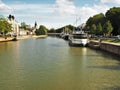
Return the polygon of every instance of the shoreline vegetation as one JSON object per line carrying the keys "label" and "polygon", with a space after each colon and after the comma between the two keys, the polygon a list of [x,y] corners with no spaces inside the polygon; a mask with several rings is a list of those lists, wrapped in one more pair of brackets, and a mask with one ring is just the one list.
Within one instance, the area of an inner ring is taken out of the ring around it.
{"label": "shoreline vegetation", "polygon": [[[17,40],[22,40],[32,38],[44,38],[48,36],[46,35],[29,35],[27,36],[19,36],[18,35]],[[12,41],[13,37],[7,37],[7,39],[6,39],[2,37],[0,37],[0,42],[7,42]]]}

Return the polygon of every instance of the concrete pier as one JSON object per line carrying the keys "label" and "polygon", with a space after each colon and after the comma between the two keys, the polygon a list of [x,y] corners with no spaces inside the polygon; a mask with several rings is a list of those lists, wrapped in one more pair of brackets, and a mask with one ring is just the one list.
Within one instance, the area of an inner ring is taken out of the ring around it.
{"label": "concrete pier", "polygon": [[91,40],[89,43],[89,47],[96,49],[100,49],[114,54],[119,55],[120,55],[120,44],[119,43],[115,43],[105,42],[104,41],[102,42]]}

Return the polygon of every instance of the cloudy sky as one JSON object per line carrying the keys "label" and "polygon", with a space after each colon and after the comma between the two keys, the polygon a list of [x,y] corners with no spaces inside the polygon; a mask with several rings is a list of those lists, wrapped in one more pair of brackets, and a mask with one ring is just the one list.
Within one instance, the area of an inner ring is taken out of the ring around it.
{"label": "cloudy sky", "polygon": [[[0,15],[4,15],[6,17],[10,14],[14,15],[16,20],[20,23],[22,22],[26,22],[27,24],[34,25],[35,21],[39,24],[37,25],[41,25],[41,24],[46,26],[49,28],[57,28],[66,25],[71,24],[76,26],[82,23],[86,22],[86,21],[89,17],[99,13],[104,13],[110,8],[115,6],[116,7],[120,6],[120,0],[0,0]],[[76,24],[75,21],[78,20],[78,21]]]}

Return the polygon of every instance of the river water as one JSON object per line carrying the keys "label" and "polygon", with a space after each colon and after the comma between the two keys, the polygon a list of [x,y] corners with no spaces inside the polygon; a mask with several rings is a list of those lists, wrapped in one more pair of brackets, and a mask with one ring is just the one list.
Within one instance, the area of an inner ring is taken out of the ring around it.
{"label": "river water", "polygon": [[101,51],[94,50],[87,47],[70,47],[68,46],[68,42],[58,38],[48,37],[49,38],[37,39],[30,39],[22,40],[15,42],[10,42],[0,43],[0,90],[120,90],[120,58],[111,54]]}

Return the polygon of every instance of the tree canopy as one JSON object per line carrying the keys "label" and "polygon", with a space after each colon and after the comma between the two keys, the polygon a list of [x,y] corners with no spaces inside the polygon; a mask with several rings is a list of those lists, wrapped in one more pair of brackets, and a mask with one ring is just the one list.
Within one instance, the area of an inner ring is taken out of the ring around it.
{"label": "tree canopy", "polygon": [[70,32],[76,28],[76,27],[71,25],[67,25],[61,28],[59,28],[55,30],[57,32],[55,33],[60,33],[64,30],[69,31]]}
{"label": "tree canopy", "polygon": [[112,8],[106,12],[106,14],[105,15],[108,21],[109,19],[113,27],[113,32],[112,30],[113,35],[115,35],[120,34],[120,30],[119,32],[120,28],[120,7],[114,7]]}
{"label": "tree canopy", "polygon": [[1,32],[5,35],[7,33],[12,31],[12,27],[11,24],[10,24],[5,20],[0,20],[0,32]]}
{"label": "tree canopy", "polygon": [[46,35],[48,30],[44,25],[40,25],[39,29],[36,29],[35,33],[37,34],[35,35]]}
{"label": "tree canopy", "polygon": [[99,13],[101,14],[93,15],[95,16],[91,17],[87,20],[86,27],[85,27],[89,32],[90,34],[101,35],[103,32],[103,28],[102,27],[106,21],[106,19],[103,13]]}
{"label": "tree canopy", "polygon": [[52,29],[48,30],[48,33],[55,33],[55,29],[54,28],[50,28]]}
{"label": "tree canopy", "polygon": [[[93,16],[94,17],[91,17],[87,20],[85,29],[91,34],[96,34],[94,35],[101,34],[107,35],[107,36],[112,34],[113,35],[119,35],[120,33],[120,21],[119,23],[120,19],[120,7],[112,7],[114,8],[110,8],[105,14],[105,15],[101,13]],[[95,29],[96,26],[96,31]]]}
{"label": "tree canopy", "polygon": [[103,28],[103,32],[105,36],[110,36],[110,35],[113,30],[113,28],[109,20],[104,24]]}
{"label": "tree canopy", "polygon": [[86,26],[92,26],[93,24],[98,25],[100,23],[103,25],[106,19],[105,18],[104,14],[102,13],[95,15],[92,17],[91,17],[88,19],[86,24],[88,25]]}
{"label": "tree canopy", "polygon": [[21,23],[21,28],[23,28],[25,30],[30,29],[32,27],[24,22]]}

